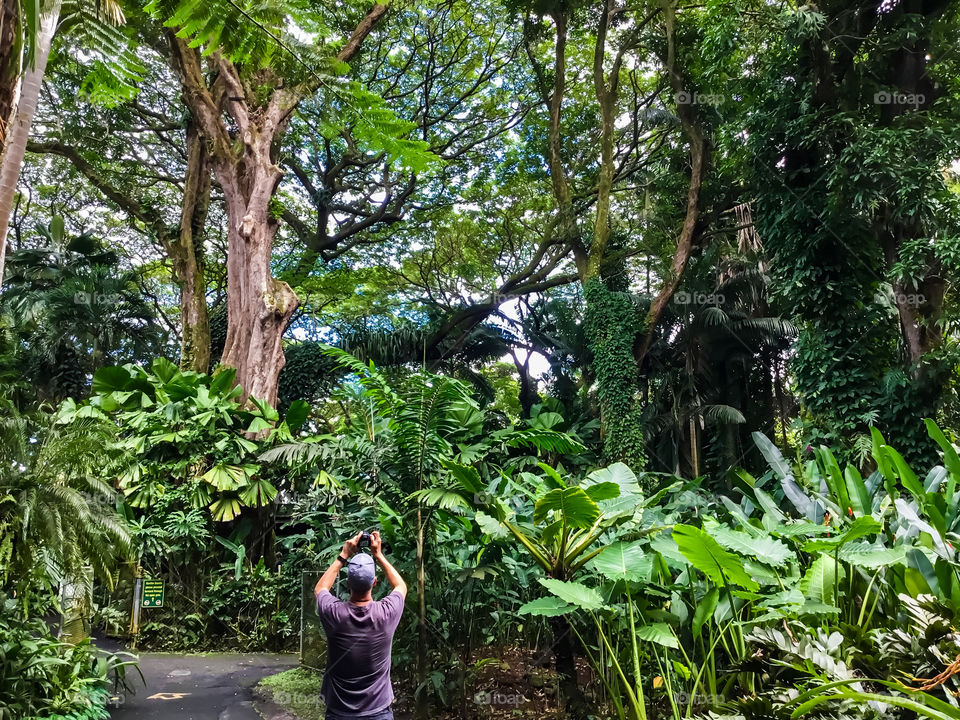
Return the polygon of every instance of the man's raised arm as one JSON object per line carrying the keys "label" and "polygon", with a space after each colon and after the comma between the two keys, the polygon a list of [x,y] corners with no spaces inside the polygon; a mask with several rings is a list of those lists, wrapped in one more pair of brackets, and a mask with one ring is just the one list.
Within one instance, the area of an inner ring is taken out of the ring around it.
{"label": "man's raised arm", "polygon": [[398,572],[386,558],[382,551],[382,546],[379,532],[376,531],[371,534],[370,543],[370,548],[375,560],[382,568],[387,580],[391,585],[394,591],[398,592],[405,598],[407,592],[407,588],[406,584]]}

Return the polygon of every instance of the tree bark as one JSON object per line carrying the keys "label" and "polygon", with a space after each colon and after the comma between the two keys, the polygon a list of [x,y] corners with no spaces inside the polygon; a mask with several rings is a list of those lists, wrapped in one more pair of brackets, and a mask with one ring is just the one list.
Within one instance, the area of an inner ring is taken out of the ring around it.
{"label": "tree bark", "polygon": [[204,144],[195,125],[191,122],[187,126],[186,137],[187,165],[185,173],[180,227],[178,237],[164,242],[164,247],[172,262],[174,278],[180,287],[181,333],[181,368],[202,373],[209,371],[211,348],[210,323],[206,297],[206,285],[203,261],[202,235],[210,203],[211,178],[209,160]]}
{"label": "tree bark", "polygon": [[61,0],[52,0],[40,16],[34,66],[24,71],[20,88],[20,95],[8,128],[7,137],[0,160],[0,286],[2,286],[7,235],[17,189],[18,180],[24,157],[47,63],[60,12]]}
{"label": "tree bark", "polygon": [[[246,82],[235,65],[217,53],[210,59],[217,73],[210,82],[200,52],[171,28],[168,33],[174,68],[180,78],[184,101],[206,146],[211,168],[224,194],[228,227],[227,270],[227,301],[228,329],[220,364],[236,368],[236,381],[241,387],[243,401],[252,396],[276,405],[279,374],[285,362],[281,338],[300,300],[288,284],[272,277],[271,265],[273,244],[280,223],[272,211],[271,201],[284,174],[277,165],[276,151],[290,116],[302,98],[316,89],[308,85],[288,87],[281,78],[269,73],[258,75],[255,86]],[[344,63],[352,60],[377,22],[386,14],[386,6],[376,3],[360,23],[336,58]],[[265,98],[263,90],[272,86]]]}
{"label": "tree bark", "polygon": [[18,0],[0,0],[0,153],[2,153],[5,142],[7,125],[10,121],[14,106],[19,80],[19,50],[21,45],[18,41]]}

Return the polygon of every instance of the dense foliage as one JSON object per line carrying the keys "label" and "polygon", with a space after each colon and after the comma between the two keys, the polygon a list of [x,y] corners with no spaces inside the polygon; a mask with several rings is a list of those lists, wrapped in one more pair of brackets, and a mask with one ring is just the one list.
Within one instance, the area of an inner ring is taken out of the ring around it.
{"label": "dense foliage", "polygon": [[[394,650],[399,715],[648,718],[959,718],[960,512],[958,280],[960,276],[960,6],[951,0],[677,1],[440,0],[425,4],[251,2],[182,0],[0,3],[0,718],[98,718],[130,659],[99,653],[83,634],[129,635],[137,577],[166,581],[165,607],[143,608],[136,642],[150,650],[296,650],[311,580],[357,530],[378,528],[411,591]],[[273,694],[316,686],[305,670],[272,682]]]}

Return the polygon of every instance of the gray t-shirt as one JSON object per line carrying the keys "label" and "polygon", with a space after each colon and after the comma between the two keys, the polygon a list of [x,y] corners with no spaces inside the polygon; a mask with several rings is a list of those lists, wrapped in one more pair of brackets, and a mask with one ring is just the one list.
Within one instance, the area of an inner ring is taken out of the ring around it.
{"label": "gray t-shirt", "polygon": [[388,708],[394,700],[390,676],[392,641],[404,607],[404,596],[395,590],[382,599],[365,606],[356,606],[336,598],[328,591],[320,591],[317,595],[318,612],[328,641],[327,664],[321,691],[330,713],[355,717],[375,714]]}

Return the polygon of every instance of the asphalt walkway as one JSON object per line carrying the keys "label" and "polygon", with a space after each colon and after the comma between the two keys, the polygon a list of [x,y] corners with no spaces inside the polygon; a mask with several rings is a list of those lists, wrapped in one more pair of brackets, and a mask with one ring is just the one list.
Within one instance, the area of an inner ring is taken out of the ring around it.
{"label": "asphalt walkway", "polygon": [[141,653],[140,668],[146,681],[146,687],[135,669],[127,674],[128,681],[135,687],[135,694],[124,693],[116,695],[115,706],[111,711],[111,720],[263,720],[254,708],[252,689],[261,678],[298,665],[295,655],[232,653],[215,653],[199,655],[186,655],[162,653]]}

